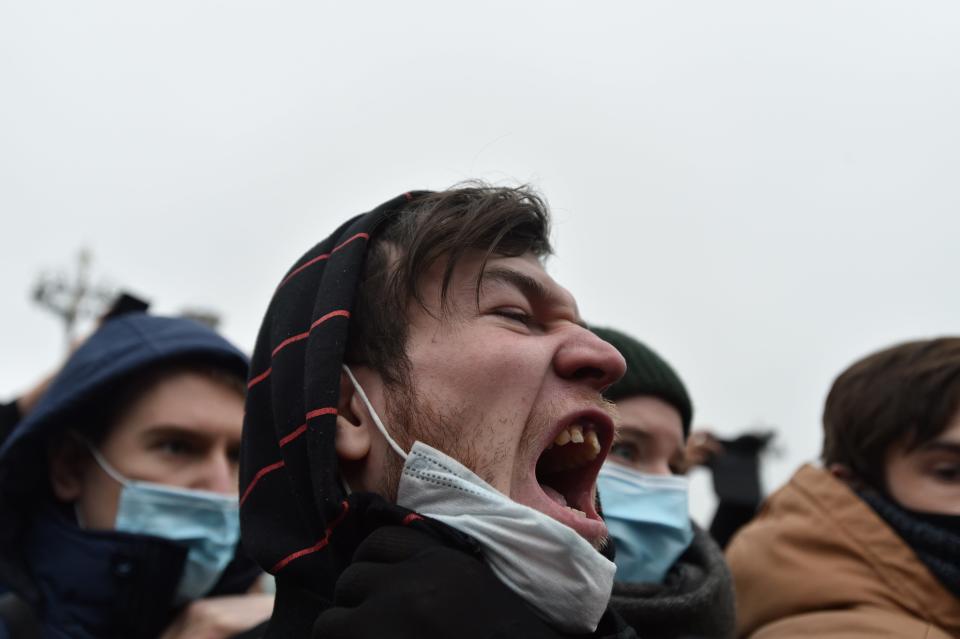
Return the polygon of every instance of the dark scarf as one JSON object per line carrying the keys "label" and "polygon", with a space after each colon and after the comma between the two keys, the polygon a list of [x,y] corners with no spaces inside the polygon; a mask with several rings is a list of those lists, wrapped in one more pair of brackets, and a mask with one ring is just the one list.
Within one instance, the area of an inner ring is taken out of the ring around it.
{"label": "dark scarf", "polygon": [[349,319],[362,275],[369,239],[380,223],[416,196],[408,194],[389,201],[370,212],[351,219],[304,255],[288,272],[275,291],[260,330],[251,363],[241,454],[241,521],[244,544],[261,567],[277,576],[279,592],[304,591],[308,599],[330,599],[336,579],[351,559],[356,545],[370,530],[382,524],[402,522],[409,512],[370,494],[345,495],[340,483],[334,439],[342,363],[348,338]]}
{"label": "dark scarf", "polygon": [[663,584],[641,584],[615,583],[611,605],[644,639],[724,639],[735,635],[735,611],[732,579],[721,552],[713,540],[700,528],[695,526],[695,536],[690,546],[669,571]]}
{"label": "dark scarf", "polygon": [[[898,535],[914,552],[920,560],[940,582],[944,587],[956,596],[960,598],[960,532],[943,523],[949,520],[945,516],[931,515],[908,510],[897,504],[887,497],[871,490],[862,490],[859,495]],[[949,521],[957,522],[956,518],[950,518]]]}

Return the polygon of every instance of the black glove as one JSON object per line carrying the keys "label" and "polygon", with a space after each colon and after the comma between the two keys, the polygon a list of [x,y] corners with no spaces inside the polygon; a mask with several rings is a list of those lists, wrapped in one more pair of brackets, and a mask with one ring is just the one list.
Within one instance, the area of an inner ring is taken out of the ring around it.
{"label": "black glove", "polygon": [[469,639],[559,638],[564,636],[551,628],[517,595],[506,587],[478,557],[446,546],[431,535],[407,527],[393,525],[377,529],[364,540],[355,552],[352,564],[343,572],[336,585],[333,606],[320,615],[314,625],[313,639],[380,639],[387,637],[398,639],[446,638]]}

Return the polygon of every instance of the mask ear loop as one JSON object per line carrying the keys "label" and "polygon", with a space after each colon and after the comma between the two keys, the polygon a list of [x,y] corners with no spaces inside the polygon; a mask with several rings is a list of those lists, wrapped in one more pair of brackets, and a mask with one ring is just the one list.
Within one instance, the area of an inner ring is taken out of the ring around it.
{"label": "mask ear loop", "polygon": [[355,389],[368,411],[379,431],[394,450],[402,459],[406,460],[408,455],[395,441],[389,434],[380,418],[366,394],[349,367],[345,364],[342,364],[342,368],[346,373]]}
{"label": "mask ear loop", "polygon": [[121,474],[109,463],[92,443],[85,437],[75,431],[71,431],[71,435],[86,446],[94,459],[103,471],[109,476],[120,484],[125,487],[130,484],[130,480]]}

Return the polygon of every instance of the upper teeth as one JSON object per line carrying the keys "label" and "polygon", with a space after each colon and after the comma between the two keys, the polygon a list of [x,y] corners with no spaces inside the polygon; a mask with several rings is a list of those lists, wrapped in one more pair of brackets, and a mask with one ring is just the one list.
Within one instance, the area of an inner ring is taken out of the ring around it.
{"label": "upper teeth", "polygon": [[570,440],[575,443],[583,443],[584,439],[584,436],[582,427],[578,425],[574,425],[568,428],[570,435]]}
{"label": "upper teeth", "polygon": [[577,423],[568,426],[559,432],[547,448],[552,450],[542,456],[537,464],[537,473],[552,473],[579,467],[589,463],[597,458],[601,451],[600,439],[593,428],[593,424],[585,420],[581,420]]}
{"label": "upper teeth", "polygon": [[600,452],[601,448],[598,437],[591,424],[587,424],[585,429],[582,424],[574,424],[560,431],[555,438],[551,445],[564,446],[570,442],[577,443],[584,443],[589,447],[592,459]]}
{"label": "upper teeth", "polygon": [[[577,467],[596,459],[602,448],[598,437],[591,423],[585,421],[567,427],[560,431],[548,448],[558,447],[560,450],[555,450],[549,455],[544,456],[538,469],[547,472],[554,472]],[[568,446],[571,442],[576,445]]]}

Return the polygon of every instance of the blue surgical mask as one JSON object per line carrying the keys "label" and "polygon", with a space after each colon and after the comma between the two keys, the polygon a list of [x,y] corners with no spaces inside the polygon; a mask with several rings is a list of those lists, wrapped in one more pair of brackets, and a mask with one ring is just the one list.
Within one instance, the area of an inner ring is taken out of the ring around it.
{"label": "blue surgical mask", "polygon": [[218,580],[234,555],[239,536],[238,499],[234,496],[227,496],[207,491],[178,488],[155,483],[132,480],[122,476],[92,445],[87,444],[94,458],[103,470],[122,486],[114,528],[118,531],[164,538],[188,547],[188,552],[182,575],[176,591],[173,604],[179,605],[206,595]]}
{"label": "blue surgical mask", "polygon": [[489,567],[504,584],[526,601],[540,617],[559,629],[573,634],[594,633],[609,602],[616,567],[573,529],[534,509],[515,502],[464,466],[444,453],[417,440],[408,454],[395,442],[349,368],[344,369],[378,429],[393,449],[405,462],[398,488],[397,504],[446,524],[470,536],[478,542]]}
{"label": "blue surgical mask", "polygon": [[694,536],[688,510],[688,482],[685,477],[646,474],[609,461],[601,467],[598,479],[598,486],[604,517],[615,548],[616,580],[630,583],[662,583],[670,568],[689,546]]}

